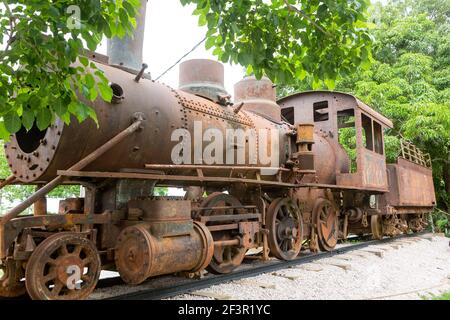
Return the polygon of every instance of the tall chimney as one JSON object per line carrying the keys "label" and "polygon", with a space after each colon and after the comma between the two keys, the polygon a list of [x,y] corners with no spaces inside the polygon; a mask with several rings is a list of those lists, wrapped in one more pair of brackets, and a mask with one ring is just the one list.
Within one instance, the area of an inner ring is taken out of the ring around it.
{"label": "tall chimney", "polygon": [[133,37],[128,36],[128,35],[121,39],[117,37],[107,40],[107,54],[109,57],[109,64],[127,69],[138,72],[141,69],[143,60],[143,47],[145,24],[147,0],[141,0],[141,6],[136,16],[136,28],[133,33]]}

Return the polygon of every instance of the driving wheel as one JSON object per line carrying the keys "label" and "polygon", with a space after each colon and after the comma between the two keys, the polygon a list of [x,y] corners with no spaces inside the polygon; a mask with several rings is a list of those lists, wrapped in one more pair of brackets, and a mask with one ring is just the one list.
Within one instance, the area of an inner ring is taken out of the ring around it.
{"label": "driving wheel", "polygon": [[316,226],[318,238],[318,242],[319,246],[322,251],[329,251],[333,250],[337,243],[338,239],[339,226],[338,221],[337,211],[333,204],[329,200],[321,198],[317,200],[313,210],[313,216]]}
{"label": "driving wheel", "polygon": [[[242,263],[246,253],[246,249],[237,245],[230,245],[220,246],[214,245],[214,253],[210,263],[207,269],[213,273],[219,274],[230,273]],[[240,213],[235,209],[225,207],[237,207],[241,206],[240,201],[234,197],[228,194],[217,192],[211,194],[203,200],[200,207],[205,208],[211,208],[213,209],[201,210],[201,216],[222,215],[230,215]],[[230,230],[224,230],[222,231],[218,231],[212,232],[212,234],[214,241],[230,240],[234,239],[234,236]],[[210,226],[216,224],[221,224],[221,222],[206,222],[206,226]]]}
{"label": "driving wheel", "polygon": [[276,198],[270,205],[267,211],[267,228],[269,229],[268,242],[272,254],[279,259],[284,260],[292,260],[299,254],[303,238],[303,223],[299,208],[290,198]]}

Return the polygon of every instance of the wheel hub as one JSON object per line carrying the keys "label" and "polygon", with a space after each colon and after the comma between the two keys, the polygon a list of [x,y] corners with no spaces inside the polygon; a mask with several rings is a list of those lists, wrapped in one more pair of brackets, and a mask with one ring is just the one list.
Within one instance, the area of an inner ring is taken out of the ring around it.
{"label": "wheel hub", "polygon": [[83,270],[82,265],[82,260],[78,257],[74,255],[69,255],[71,256],[63,256],[56,259],[57,271],[57,279],[62,283],[67,284],[69,276],[70,277],[77,270],[79,270],[79,274],[81,275]]}
{"label": "wheel hub", "polygon": [[277,235],[280,240],[287,239],[291,239],[296,237],[297,235],[297,228],[295,227],[295,223],[294,219],[290,218],[284,218],[280,223],[277,228]]}

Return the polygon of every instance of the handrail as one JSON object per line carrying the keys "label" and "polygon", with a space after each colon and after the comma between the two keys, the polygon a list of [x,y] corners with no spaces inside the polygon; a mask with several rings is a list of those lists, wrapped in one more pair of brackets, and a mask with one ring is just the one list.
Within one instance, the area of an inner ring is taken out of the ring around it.
{"label": "handrail", "polygon": [[400,156],[404,159],[415,163],[425,167],[427,168],[431,168],[432,166],[431,157],[429,153],[424,154],[422,151],[413,144],[401,138],[400,142],[401,148],[401,152]]}

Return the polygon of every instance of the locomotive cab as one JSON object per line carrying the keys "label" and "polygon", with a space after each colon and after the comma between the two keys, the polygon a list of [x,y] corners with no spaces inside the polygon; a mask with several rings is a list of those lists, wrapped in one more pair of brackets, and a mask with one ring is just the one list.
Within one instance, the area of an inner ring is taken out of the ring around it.
{"label": "locomotive cab", "polygon": [[[386,192],[388,188],[383,132],[385,128],[392,128],[392,121],[375,111],[355,97],[346,93],[323,91],[309,91],[295,94],[284,98],[279,101],[284,119],[292,124],[303,123],[314,123],[316,134],[326,139],[335,154],[335,162],[333,176],[335,177],[332,182],[337,185],[378,192]],[[328,159],[320,159],[319,155],[315,155],[316,161],[331,161]],[[328,168],[333,164],[327,163]]]}

